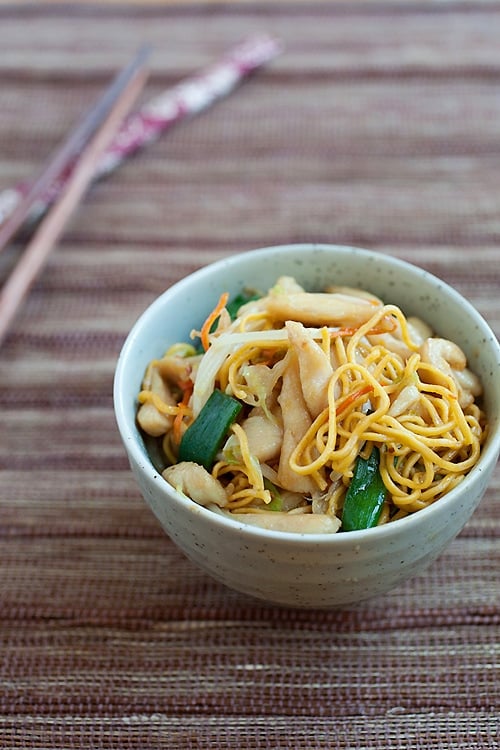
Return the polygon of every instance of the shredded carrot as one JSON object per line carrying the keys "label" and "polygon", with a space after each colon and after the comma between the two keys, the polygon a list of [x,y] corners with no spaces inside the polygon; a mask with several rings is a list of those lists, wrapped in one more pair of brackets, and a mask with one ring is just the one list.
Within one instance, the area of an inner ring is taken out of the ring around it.
{"label": "shredded carrot", "polygon": [[[388,327],[377,326],[369,330],[366,335],[375,335],[382,334],[394,331],[397,327],[397,323],[386,316],[385,320]],[[330,338],[345,337],[351,337],[357,332],[358,328],[356,327],[343,327],[345,328],[340,328],[334,331],[329,331]]]}
{"label": "shredded carrot", "polygon": [[182,437],[181,431],[183,418],[188,412],[188,403],[193,391],[193,385],[192,381],[181,382],[180,385],[183,390],[183,398],[178,404],[178,411],[173,421],[172,430],[173,438],[176,444],[179,445]]}
{"label": "shredded carrot", "polygon": [[207,351],[209,347],[209,334],[212,325],[226,305],[229,298],[229,293],[226,292],[221,295],[217,304],[213,311],[209,315],[202,326],[201,333],[201,342],[205,351]]}
{"label": "shredded carrot", "polygon": [[354,391],[345,398],[336,408],[336,412],[337,416],[347,409],[351,405],[360,397],[369,393],[373,391],[373,386],[368,384],[367,384],[362,387]]}
{"label": "shredded carrot", "polygon": [[343,327],[345,328],[340,328],[334,331],[330,331],[329,334],[331,338],[344,337],[352,336],[356,333],[357,329],[356,327]]}

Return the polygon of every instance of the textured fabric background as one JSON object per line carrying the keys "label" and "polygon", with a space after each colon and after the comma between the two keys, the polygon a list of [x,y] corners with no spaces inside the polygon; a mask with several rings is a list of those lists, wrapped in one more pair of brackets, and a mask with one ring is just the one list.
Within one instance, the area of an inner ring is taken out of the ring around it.
{"label": "textured fabric background", "polygon": [[[165,536],[134,486],[115,426],[111,394],[114,363],[130,325],[157,294],[195,268],[223,256],[269,244],[315,240],[366,246],[416,263],[444,278],[474,303],[496,332],[500,333],[500,3],[393,2],[140,6],[7,5],[0,8],[0,190],[31,176],[115,72],[145,39],[155,46],[145,100],[209,62],[252,31],[274,31],[287,44],[283,55],[222,103],[172,130],[90,191],[24,305],[0,353],[0,748],[217,748],[499,748],[499,586],[500,484],[498,471],[477,513],[445,554],[421,576],[381,598],[341,611],[291,611],[253,601],[221,587],[187,561]],[[0,259],[3,278],[23,247],[21,238]]]}

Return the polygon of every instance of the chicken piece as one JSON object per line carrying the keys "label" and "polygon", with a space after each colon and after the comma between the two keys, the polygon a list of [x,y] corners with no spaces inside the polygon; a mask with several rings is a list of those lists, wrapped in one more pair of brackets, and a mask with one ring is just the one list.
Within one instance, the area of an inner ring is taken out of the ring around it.
{"label": "chicken piece", "polygon": [[290,276],[280,276],[277,280],[274,286],[271,290],[272,293],[289,294],[303,292],[306,290],[296,281],[296,279]]}
{"label": "chicken piece", "polygon": [[[481,384],[478,377],[466,368],[467,361],[465,355],[458,345],[448,340],[439,338],[428,338],[420,348],[420,352],[422,361],[432,365],[445,375],[451,377],[457,386],[458,398],[461,407],[465,408],[474,401],[474,397],[480,395],[482,391]],[[425,376],[428,382],[437,384],[441,383],[438,377],[426,371]]]}
{"label": "chicken piece", "polygon": [[189,380],[192,376],[192,374],[197,368],[203,355],[198,355],[183,357],[176,355],[169,355],[167,354],[155,363],[158,371],[165,381],[174,384],[178,384]]}
{"label": "chicken piece", "polygon": [[383,304],[382,300],[370,292],[365,290],[346,286],[330,285],[326,287],[324,291],[331,294],[336,293],[347,295],[351,297],[359,298],[370,301],[373,304],[381,305]]}
{"label": "chicken piece", "polygon": [[404,387],[393,401],[389,409],[388,415],[396,418],[403,414],[408,414],[418,403],[420,399],[420,393],[417,387],[413,384]]}
{"label": "chicken piece", "polygon": [[419,347],[423,344],[427,338],[432,337],[433,333],[432,329],[421,319],[410,315],[407,319],[408,330],[411,338]]}
{"label": "chicken piece", "polygon": [[[403,334],[400,322],[397,320],[395,330],[377,334],[369,333],[366,337],[372,346],[381,346],[399,357],[402,362],[406,362],[419,347],[422,342],[419,332],[419,328],[408,325],[408,330],[410,341],[405,340]],[[413,330],[418,338],[413,338]]]}
{"label": "chicken piece", "polygon": [[330,515],[322,514],[300,513],[300,514],[272,511],[258,514],[248,513],[233,513],[227,514],[230,518],[243,524],[247,524],[264,529],[302,534],[329,533],[336,533],[339,529],[341,525],[341,521],[337,518]]}
{"label": "chicken piece", "polygon": [[330,360],[321,347],[307,332],[301,323],[287,320],[286,327],[290,343],[297,355],[302,392],[310,415],[314,420],[328,405],[328,387],[333,373],[333,369]]}
{"label": "chicken piece", "polygon": [[147,434],[153,437],[159,437],[165,434],[171,429],[173,418],[169,415],[162,414],[152,402],[146,402],[139,407],[137,415],[137,420],[142,430]]}
{"label": "chicken piece", "polygon": [[251,414],[241,425],[246,435],[250,452],[259,462],[265,462],[276,458],[279,454],[281,447],[283,436],[283,432],[280,425],[268,418],[260,409],[255,409]]}
{"label": "chicken piece", "polygon": [[287,354],[288,365],[283,374],[282,388],[278,400],[282,412],[283,428],[283,439],[277,475],[279,485],[291,491],[306,494],[312,493],[316,487],[314,481],[308,476],[303,476],[296,473],[290,468],[290,458],[297,445],[312,424],[311,418],[302,393],[298,361],[296,353],[291,351]]}
{"label": "chicken piece", "polygon": [[[163,435],[171,429],[174,417],[160,412],[152,401],[146,401],[138,408],[137,420],[141,428],[148,434],[155,437]],[[146,371],[142,386],[144,391],[149,391],[157,396],[166,404],[170,406],[176,406],[176,401],[168,386],[161,376],[155,364],[151,364]]]}
{"label": "chicken piece", "polygon": [[220,507],[225,507],[228,501],[225,491],[221,483],[216,479],[202,466],[193,462],[181,462],[165,469],[162,475],[165,480],[170,484],[179,492],[189,497],[194,501],[201,505],[206,506],[214,504]]}
{"label": "chicken piece", "polygon": [[476,398],[482,394],[482,387],[478,376],[466,367],[462,371],[454,370],[453,374],[461,389],[463,395],[466,394],[467,405],[473,401],[472,397]]}
{"label": "chicken piece", "polygon": [[[233,330],[240,330],[240,319],[249,316],[261,313],[266,313],[268,308],[269,294],[280,294],[287,295],[293,293],[300,293],[305,291],[293,277],[285,276],[281,276],[276,282],[268,294],[257,299],[249,301],[241,306],[238,311],[238,316],[231,326]],[[259,320],[253,322],[251,321],[246,323],[245,329],[248,330],[258,329],[261,325]]]}
{"label": "chicken piece", "polygon": [[292,320],[315,326],[360,326],[371,318],[380,305],[368,300],[340,293],[329,294],[325,293],[295,292],[288,294],[274,293],[272,289],[267,300],[267,309],[271,317],[278,321]]}

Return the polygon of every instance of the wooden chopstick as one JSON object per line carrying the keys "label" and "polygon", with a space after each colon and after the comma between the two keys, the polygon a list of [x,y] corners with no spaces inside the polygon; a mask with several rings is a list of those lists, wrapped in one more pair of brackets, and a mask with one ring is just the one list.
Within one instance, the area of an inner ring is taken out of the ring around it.
{"label": "wooden chopstick", "polygon": [[31,185],[27,193],[17,206],[9,217],[0,228],[0,253],[23,223],[35,202],[50,186],[71,162],[77,158],[90,138],[109,113],[117,98],[127,84],[143,66],[150,49],[145,46],[140,49],[136,55],[117,75],[82,121],[73,129],[65,140],[49,158],[46,164],[38,176]]}
{"label": "wooden chopstick", "polygon": [[[3,339],[18,309],[62,232],[73,211],[81,199],[93,178],[98,161],[143,88],[147,75],[143,65],[146,51],[141,50],[138,56],[124,69],[91,112],[69,137],[36,182],[38,188],[30,190],[31,201],[22,200],[24,215],[19,214],[14,222],[5,222],[9,227],[4,235],[9,239],[20,225],[42,191],[75,157],[75,149],[78,143],[81,147],[83,134],[88,139],[93,129],[95,133],[82,152],[59,198],[46,215],[0,292],[0,344]],[[54,160],[58,167],[54,172],[53,165]],[[51,179],[47,180],[46,173],[52,174]]]}

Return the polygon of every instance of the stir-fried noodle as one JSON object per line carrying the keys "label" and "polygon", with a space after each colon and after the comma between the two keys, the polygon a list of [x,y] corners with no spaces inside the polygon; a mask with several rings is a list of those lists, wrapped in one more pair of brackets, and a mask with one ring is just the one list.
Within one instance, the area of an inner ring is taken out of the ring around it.
{"label": "stir-fried noodle", "polygon": [[[200,353],[193,344],[176,344],[160,359],[150,363],[139,397],[138,422],[145,432],[160,439],[166,461],[165,478],[181,491],[201,503],[238,517],[266,516],[271,526],[276,513],[292,517],[316,513],[326,524],[324,530],[340,529],[344,502],[359,456],[368,457],[374,445],[379,451],[379,470],[386,492],[377,523],[384,523],[429,506],[457,485],[478,460],[486,429],[485,418],[477,401],[482,392],[478,378],[468,369],[464,354],[455,343],[436,337],[426,324],[362,290],[330,288],[321,293],[305,292],[294,279],[282,276],[266,294],[242,305],[233,320],[228,312],[226,294],[200,331],[191,335],[204,346]],[[196,421],[215,388],[243,404],[236,420],[232,422],[211,466],[204,468],[179,459],[179,447],[187,428]]]}

